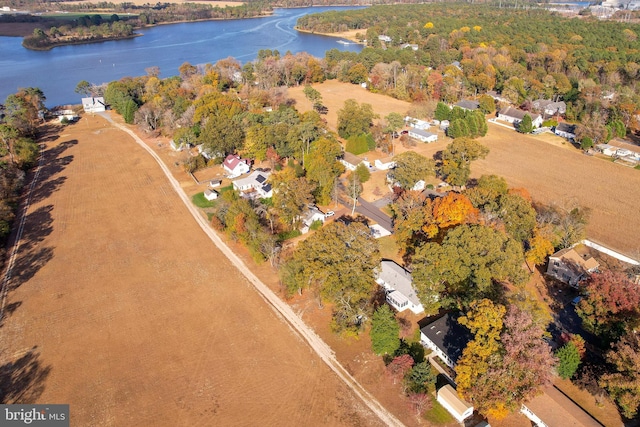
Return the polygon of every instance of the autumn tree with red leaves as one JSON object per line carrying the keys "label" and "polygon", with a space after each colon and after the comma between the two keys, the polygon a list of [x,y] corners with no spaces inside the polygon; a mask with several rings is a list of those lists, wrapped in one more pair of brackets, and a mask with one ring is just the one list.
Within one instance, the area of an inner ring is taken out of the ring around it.
{"label": "autumn tree with red leaves", "polygon": [[584,328],[610,341],[614,341],[628,331],[632,330],[640,325],[640,288],[630,280],[625,274],[606,270],[600,273],[592,274],[587,281],[585,287],[585,296],[576,307],[576,311],[582,320]]}

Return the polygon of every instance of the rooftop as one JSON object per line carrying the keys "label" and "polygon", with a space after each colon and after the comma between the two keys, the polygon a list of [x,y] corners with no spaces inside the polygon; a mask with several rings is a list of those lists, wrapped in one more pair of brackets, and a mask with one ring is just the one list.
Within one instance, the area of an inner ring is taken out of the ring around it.
{"label": "rooftop", "polygon": [[398,264],[391,260],[382,260],[378,277],[398,292],[405,296],[410,302],[417,306],[421,304],[419,299],[412,284],[412,278],[411,273]]}
{"label": "rooftop", "polygon": [[460,357],[468,342],[472,340],[473,336],[469,330],[464,326],[459,324],[457,320],[460,316],[460,313],[448,313],[441,317],[421,328],[421,332],[428,338],[450,358],[455,363]]}

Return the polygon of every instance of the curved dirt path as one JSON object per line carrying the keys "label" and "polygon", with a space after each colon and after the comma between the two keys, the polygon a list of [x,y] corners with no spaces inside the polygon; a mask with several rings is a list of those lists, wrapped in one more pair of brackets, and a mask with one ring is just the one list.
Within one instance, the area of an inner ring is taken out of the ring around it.
{"label": "curved dirt path", "polygon": [[254,287],[265,301],[269,304],[278,315],[289,324],[291,328],[307,341],[310,346],[316,353],[339,378],[366,404],[368,408],[378,416],[381,421],[390,426],[403,426],[403,423],[387,410],[363,387],[345,369],[336,358],[332,349],[284,302],[273,292],[255,275],[249,269],[245,264],[222,240],[209,225],[188,197],[161,158],[131,130],[115,121],[106,113],[101,115],[115,127],[126,133],[130,136],[155,159],[175,191],[201,228],[216,246],[246,278]]}

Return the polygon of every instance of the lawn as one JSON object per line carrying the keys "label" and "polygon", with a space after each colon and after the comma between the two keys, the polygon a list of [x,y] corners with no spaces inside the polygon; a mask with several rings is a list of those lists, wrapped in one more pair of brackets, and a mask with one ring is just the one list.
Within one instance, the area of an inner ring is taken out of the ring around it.
{"label": "lawn", "polygon": [[426,420],[437,425],[446,425],[455,420],[449,413],[441,404],[437,402],[436,398],[432,396],[432,405],[431,409],[425,412],[424,417]]}
{"label": "lawn", "polygon": [[207,200],[204,196],[204,192],[200,192],[192,196],[192,200],[193,204],[200,208],[210,208],[215,207],[216,203],[215,201],[211,201]]}

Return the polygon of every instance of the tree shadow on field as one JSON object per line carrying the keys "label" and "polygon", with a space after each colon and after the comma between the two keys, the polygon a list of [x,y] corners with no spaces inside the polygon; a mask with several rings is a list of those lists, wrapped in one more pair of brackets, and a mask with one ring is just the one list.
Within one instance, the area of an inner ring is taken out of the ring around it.
{"label": "tree shadow on field", "polygon": [[17,309],[19,307],[22,305],[22,301],[18,301],[7,304],[2,312],[2,316],[0,318],[0,326],[1,328],[4,324],[4,320],[8,317],[12,315]]}
{"label": "tree shadow on field", "polygon": [[59,189],[66,180],[66,176],[61,176],[53,178],[56,175],[61,173],[74,159],[73,155],[62,156],[64,152],[71,147],[78,144],[78,140],[70,140],[61,143],[51,148],[45,150],[43,154],[44,160],[38,179],[34,186],[31,196],[32,203],[36,203],[45,199]]}
{"label": "tree shadow on field", "polygon": [[40,355],[36,346],[15,360],[6,363],[0,367],[0,404],[28,404],[36,402],[44,390],[46,380],[51,371],[51,366],[44,366],[39,359]]}
{"label": "tree shadow on field", "polygon": [[33,212],[27,215],[18,253],[11,271],[11,279],[9,283],[8,290],[14,290],[30,279],[48,262],[53,258],[53,247],[41,247],[41,244],[44,240],[46,236],[50,235],[53,229],[51,212],[53,209],[53,205],[47,205],[39,208]]}

